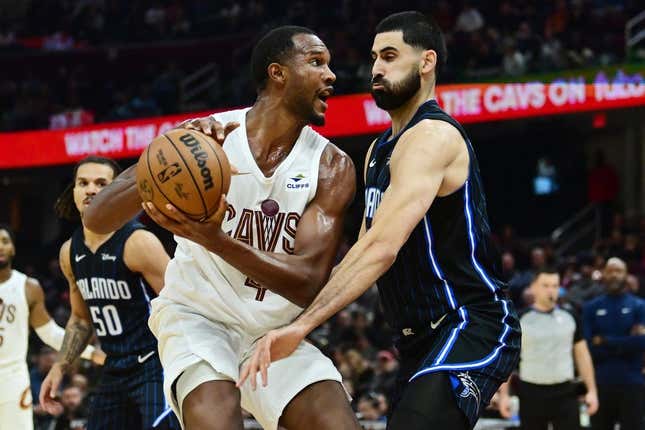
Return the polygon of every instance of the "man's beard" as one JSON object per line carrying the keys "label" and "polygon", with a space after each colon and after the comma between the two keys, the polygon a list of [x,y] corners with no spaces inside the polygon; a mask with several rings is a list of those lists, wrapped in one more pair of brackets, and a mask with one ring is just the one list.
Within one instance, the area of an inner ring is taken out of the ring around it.
{"label": "man's beard", "polygon": [[613,281],[606,282],[606,290],[608,294],[617,294],[621,292],[625,289],[626,285],[626,281],[624,280],[611,280]]}
{"label": "man's beard", "polygon": [[0,270],[4,269],[10,266],[12,262],[10,258],[9,258],[5,261],[0,261]]}
{"label": "man's beard", "polygon": [[418,71],[414,69],[401,81],[394,84],[379,76],[372,80],[372,84],[379,84],[383,85],[384,89],[375,89],[371,87],[371,93],[378,107],[387,111],[390,111],[398,109],[414,96],[419,90],[421,86],[421,78]]}

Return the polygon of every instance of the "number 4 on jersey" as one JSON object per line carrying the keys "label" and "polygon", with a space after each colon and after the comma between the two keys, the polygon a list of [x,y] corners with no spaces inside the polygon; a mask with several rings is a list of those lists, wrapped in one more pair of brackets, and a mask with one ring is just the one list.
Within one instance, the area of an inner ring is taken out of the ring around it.
{"label": "number 4 on jersey", "polygon": [[257,294],[256,292],[255,300],[259,301],[263,301],[264,298],[266,293],[267,289],[263,287],[258,283],[250,278],[247,277],[247,278],[244,285],[247,286],[258,289],[257,290]]}

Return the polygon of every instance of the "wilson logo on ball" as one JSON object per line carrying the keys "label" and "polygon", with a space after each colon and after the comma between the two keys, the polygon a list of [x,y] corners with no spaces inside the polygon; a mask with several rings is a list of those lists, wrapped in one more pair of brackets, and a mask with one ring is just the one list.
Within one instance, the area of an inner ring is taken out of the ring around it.
{"label": "wilson logo on ball", "polygon": [[180,164],[176,162],[169,165],[157,174],[157,176],[160,182],[163,183],[167,182],[171,178],[175,176],[182,171],[181,167],[178,165]]}
{"label": "wilson logo on ball", "polygon": [[197,162],[203,182],[205,191],[213,187],[213,181],[210,169],[206,165],[208,158],[207,152],[203,151],[197,139],[192,134],[185,134],[180,137],[180,141],[186,146],[190,148],[190,151]]}

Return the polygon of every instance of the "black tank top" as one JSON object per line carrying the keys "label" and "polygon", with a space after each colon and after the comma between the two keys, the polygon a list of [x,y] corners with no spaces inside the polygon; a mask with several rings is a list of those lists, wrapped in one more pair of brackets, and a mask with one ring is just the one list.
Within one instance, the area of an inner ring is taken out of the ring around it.
{"label": "black tank top", "polygon": [[146,282],[141,274],[132,272],[125,264],[123,259],[125,243],[132,233],[144,226],[135,222],[130,222],[115,233],[93,253],[86,247],[82,228],[77,229],[72,236],[70,251],[70,260],[76,283],[88,307],[96,333],[108,358],[106,365],[110,364],[114,367],[129,366],[131,361],[125,357],[157,350],[157,343],[147,324],[150,311],[150,300],[156,295]]}
{"label": "black tank top", "polygon": [[485,198],[481,182],[477,160],[467,135],[459,123],[439,108],[435,100],[431,100],[421,105],[407,126],[397,136],[391,137],[391,128],[375,142],[369,161],[366,177],[366,198],[365,220],[367,230],[371,227],[372,219],[383,195],[390,182],[389,160],[400,136],[407,130],[425,119],[446,121],[459,130],[467,145],[470,159],[468,180],[460,189],[445,197],[437,196],[421,222],[417,225],[399,253],[394,264],[378,281],[378,287],[386,318],[391,326],[400,333],[402,329],[426,327],[446,314],[462,306],[493,303],[496,295],[505,285],[500,279],[497,266],[498,254],[491,243]]}

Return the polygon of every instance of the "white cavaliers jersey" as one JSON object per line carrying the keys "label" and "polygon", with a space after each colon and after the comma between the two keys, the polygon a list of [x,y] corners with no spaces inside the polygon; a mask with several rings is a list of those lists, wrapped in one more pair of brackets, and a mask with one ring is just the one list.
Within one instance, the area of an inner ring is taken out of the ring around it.
{"label": "white cavaliers jersey", "polygon": [[[231,164],[235,166],[241,174],[232,177],[229,191],[226,198],[229,205],[222,227],[227,234],[260,250],[277,253],[293,253],[298,222],[305,209],[316,193],[320,157],[329,141],[309,127],[304,127],[291,151],[270,177],[265,177],[257,165],[249,147],[246,131],[246,116],[248,108],[215,114],[214,118],[225,124],[232,121],[239,122],[240,126],[226,137],[223,148]],[[260,335],[273,328],[287,324],[303,310],[281,296],[266,289],[219,257],[197,244],[184,238],[176,237],[178,246],[166,272],[166,288],[162,289],[161,296],[189,306],[210,319],[241,328],[250,335]]]}
{"label": "white cavaliers jersey", "polygon": [[[25,287],[27,276],[19,271],[13,270],[9,279],[0,284],[0,381],[7,382],[8,387],[12,387],[14,383],[22,382],[26,378],[28,386],[28,373],[26,361],[28,345],[29,325],[29,308],[26,296]],[[0,403],[10,394],[7,390],[0,390]],[[19,389],[23,390],[25,386],[20,385]],[[9,380],[13,384],[8,384]]]}

